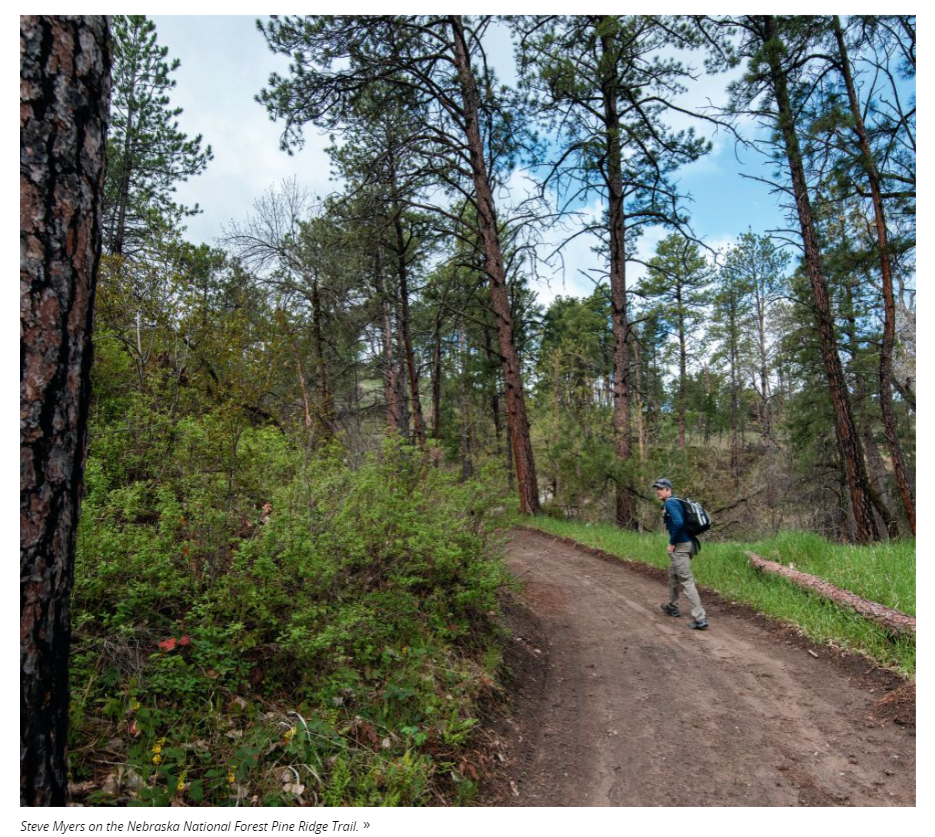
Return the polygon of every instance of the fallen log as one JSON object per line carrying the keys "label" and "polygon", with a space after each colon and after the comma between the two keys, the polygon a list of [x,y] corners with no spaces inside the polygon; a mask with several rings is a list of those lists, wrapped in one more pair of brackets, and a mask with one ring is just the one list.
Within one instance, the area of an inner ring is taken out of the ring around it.
{"label": "fallen log", "polygon": [[810,590],[843,606],[852,608],[861,615],[896,633],[916,634],[916,618],[877,603],[867,600],[848,591],[841,589],[818,577],[761,557],[749,551],[745,552],[753,567],[762,571],[777,574],[787,578],[798,586]]}

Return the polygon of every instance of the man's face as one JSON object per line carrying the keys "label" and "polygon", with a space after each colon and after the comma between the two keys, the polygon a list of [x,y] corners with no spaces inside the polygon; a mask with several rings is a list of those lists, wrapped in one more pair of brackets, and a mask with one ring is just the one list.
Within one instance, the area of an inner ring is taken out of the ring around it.
{"label": "man's face", "polygon": [[663,487],[656,487],[657,498],[661,501],[666,501],[671,495],[671,489]]}

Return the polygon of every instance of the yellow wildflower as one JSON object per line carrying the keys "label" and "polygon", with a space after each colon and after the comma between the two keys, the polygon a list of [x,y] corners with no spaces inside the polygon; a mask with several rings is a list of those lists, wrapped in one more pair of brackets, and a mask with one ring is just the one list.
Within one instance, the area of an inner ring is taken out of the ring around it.
{"label": "yellow wildflower", "polygon": [[160,764],[162,760],[162,756],[158,753],[156,753],[152,758],[152,762],[155,766]]}
{"label": "yellow wildflower", "polygon": [[228,780],[228,784],[230,785],[234,784],[235,780],[235,775],[233,771],[229,771],[227,779]]}

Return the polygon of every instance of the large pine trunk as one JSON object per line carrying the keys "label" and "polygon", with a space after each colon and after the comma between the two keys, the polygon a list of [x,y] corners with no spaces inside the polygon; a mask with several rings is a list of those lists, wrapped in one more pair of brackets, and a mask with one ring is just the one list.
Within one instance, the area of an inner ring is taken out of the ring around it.
{"label": "large pine trunk", "polygon": [[[613,56],[617,48],[613,35],[605,34],[601,36],[602,57],[604,61],[602,87],[603,112],[607,146],[607,171],[609,194],[610,284],[611,288],[613,349],[613,420],[615,456],[618,462],[627,463],[632,457],[630,396],[629,389],[629,330],[625,270],[625,225],[619,113],[617,105],[616,62]],[[625,528],[635,528],[635,506],[633,494],[618,482],[616,489],[616,524]]]}
{"label": "large pine trunk", "polygon": [[21,605],[20,801],[22,805],[64,805],[67,791],[66,745],[69,687],[70,606],[76,530],[86,445],[90,382],[92,314],[101,238],[101,207],[106,159],[106,132],[110,92],[108,24],[104,16],[29,16],[20,17],[21,59]]}
{"label": "large pine trunk", "polygon": [[875,522],[861,443],[855,423],[840,358],[837,350],[833,316],[808,190],[786,77],[776,45],[779,41],[775,17],[764,16],[763,40],[769,66],[771,84],[778,111],[778,127],[781,133],[790,173],[803,242],[805,264],[812,287],[815,316],[825,370],[835,417],[835,429],[850,496],[856,529],[856,539],[862,543],[877,540],[879,535]]}
{"label": "large pine trunk", "polygon": [[485,256],[485,268],[489,279],[492,305],[496,319],[506,396],[507,416],[521,512],[535,514],[540,511],[536,473],[525,401],[519,356],[514,339],[513,321],[492,194],[488,177],[478,119],[478,93],[465,39],[462,20],[458,14],[449,17],[452,30],[455,62],[462,93],[466,138],[468,144],[481,234]]}

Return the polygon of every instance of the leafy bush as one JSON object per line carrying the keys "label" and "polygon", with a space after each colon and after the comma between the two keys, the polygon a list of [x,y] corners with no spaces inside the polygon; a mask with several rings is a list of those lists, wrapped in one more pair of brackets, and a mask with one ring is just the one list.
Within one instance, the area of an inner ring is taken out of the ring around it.
{"label": "leafy bush", "polygon": [[[337,443],[308,461],[275,430],[251,427],[237,433],[236,450],[217,416],[179,421],[171,452],[160,465],[161,479],[120,479],[119,469],[92,447],[79,538],[74,601],[73,705],[73,770],[76,779],[101,777],[104,748],[123,757],[124,771],[109,778],[123,787],[99,793],[89,801],[167,804],[178,795],[195,804],[290,804],[299,801],[333,804],[416,804],[428,800],[435,776],[450,773],[452,754],[470,735],[476,699],[493,684],[481,661],[496,659],[496,637],[489,614],[497,609],[496,590],[506,582],[491,519],[492,505],[501,504],[491,476],[462,483],[395,438],[354,471]],[[226,461],[227,468],[196,469],[185,463]]]}

